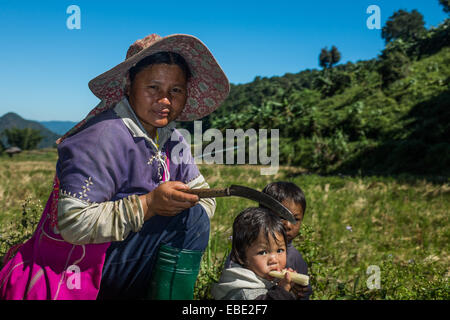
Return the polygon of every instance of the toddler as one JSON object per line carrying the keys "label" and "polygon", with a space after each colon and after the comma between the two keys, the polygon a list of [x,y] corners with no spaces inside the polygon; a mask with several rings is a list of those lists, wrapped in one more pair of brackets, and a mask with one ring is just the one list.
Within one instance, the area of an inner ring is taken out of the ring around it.
{"label": "toddler", "polygon": [[232,250],[230,267],[223,270],[219,283],[213,286],[212,293],[215,299],[226,300],[294,300],[298,298],[294,288],[294,284],[288,272],[284,278],[278,281],[269,275],[269,272],[275,270],[280,271],[286,268],[287,235],[282,220],[269,210],[262,207],[256,208],[252,207],[246,209],[237,216],[233,224]]}

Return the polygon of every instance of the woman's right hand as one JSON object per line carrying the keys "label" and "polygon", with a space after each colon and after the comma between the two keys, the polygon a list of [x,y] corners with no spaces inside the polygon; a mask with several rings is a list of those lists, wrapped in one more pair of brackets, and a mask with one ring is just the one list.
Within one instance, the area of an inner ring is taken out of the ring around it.
{"label": "woman's right hand", "polygon": [[145,214],[144,217],[144,221],[145,221],[156,215],[169,216],[174,216],[186,209],[194,206],[198,203],[199,199],[198,195],[189,194],[182,191],[183,190],[189,190],[189,187],[185,184],[179,181],[169,181],[161,184],[152,191],[139,197]]}

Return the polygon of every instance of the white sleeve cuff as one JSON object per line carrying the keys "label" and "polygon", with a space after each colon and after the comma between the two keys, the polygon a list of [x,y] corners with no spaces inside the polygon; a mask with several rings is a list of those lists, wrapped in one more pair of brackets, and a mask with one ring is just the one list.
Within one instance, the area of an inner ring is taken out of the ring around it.
{"label": "white sleeve cuff", "polygon": [[[216,207],[216,202],[215,198],[201,198],[199,202],[200,205],[202,205],[206,212],[210,220],[214,215]],[[188,183],[187,185],[190,189],[209,188],[209,184],[205,181],[204,177],[200,174],[198,177]]]}

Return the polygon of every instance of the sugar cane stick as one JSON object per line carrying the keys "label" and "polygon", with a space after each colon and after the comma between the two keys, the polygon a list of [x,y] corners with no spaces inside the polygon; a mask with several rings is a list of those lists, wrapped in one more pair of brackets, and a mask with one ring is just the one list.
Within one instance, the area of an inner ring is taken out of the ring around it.
{"label": "sugar cane stick", "polygon": [[295,273],[288,271],[284,270],[282,271],[270,271],[269,274],[271,276],[279,279],[283,279],[285,275],[286,272],[289,272],[291,276],[291,280],[294,282],[303,286],[307,286],[309,283],[309,277],[306,275]]}

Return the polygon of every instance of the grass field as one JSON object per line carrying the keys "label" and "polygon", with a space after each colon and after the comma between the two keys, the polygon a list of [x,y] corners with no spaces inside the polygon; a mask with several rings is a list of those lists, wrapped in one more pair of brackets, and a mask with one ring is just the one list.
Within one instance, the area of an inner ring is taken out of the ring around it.
{"label": "grass field", "polygon": [[[304,190],[307,201],[307,209],[300,235],[293,241],[308,263],[314,293],[311,299],[450,299],[449,277],[450,273],[450,230],[449,226],[450,192],[449,181],[416,178],[411,176],[387,177],[368,177],[322,176],[306,173],[299,168],[282,166],[275,176],[261,176],[258,166],[234,166],[200,165],[200,169],[212,187],[224,187],[233,184],[241,184],[261,190],[267,183],[277,180],[293,181]],[[35,222],[40,215],[51,189],[57,155],[55,150],[28,151],[12,158],[0,155],[0,205],[2,209],[0,216],[0,256],[4,255],[9,246],[30,236]],[[217,210],[211,222],[211,235],[209,244],[202,261],[202,265],[195,292],[195,299],[211,299],[209,291],[211,284],[218,280],[224,258],[231,246],[230,238],[233,219],[243,208],[258,205],[250,200],[232,198],[217,198]],[[370,270],[379,270],[380,286],[373,288],[374,274]]]}

